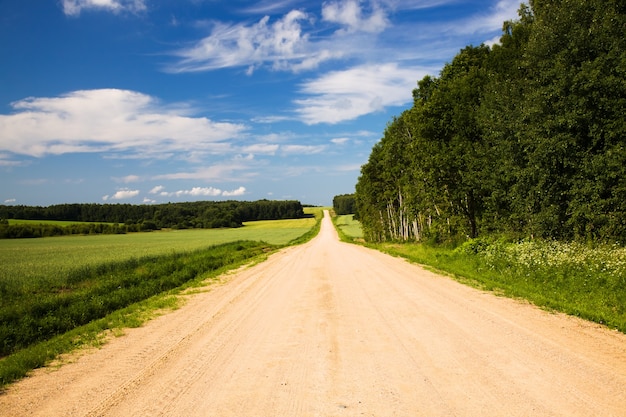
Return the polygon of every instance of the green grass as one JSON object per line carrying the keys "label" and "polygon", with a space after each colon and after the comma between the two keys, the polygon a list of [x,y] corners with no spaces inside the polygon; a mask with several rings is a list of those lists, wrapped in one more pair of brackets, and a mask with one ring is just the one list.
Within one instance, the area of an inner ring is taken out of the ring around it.
{"label": "green grass", "polygon": [[576,316],[608,326],[626,333],[626,248],[606,246],[591,248],[581,244],[538,241],[515,243],[481,240],[472,240],[456,248],[418,244],[396,244],[390,243],[369,245],[377,249],[450,274],[461,282],[513,298],[523,298],[543,308]]}
{"label": "green grass", "polygon": [[[365,245],[392,255],[403,257],[437,271],[447,273],[462,283],[510,297],[524,299],[549,310],[562,312],[602,324],[626,333],[626,247],[604,245],[593,247],[581,244],[538,240],[518,242],[510,242],[492,239],[475,239],[466,242],[457,247],[424,243],[386,243]],[[362,242],[362,232],[358,224],[351,216],[335,216],[333,220],[342,239],[349,242]]]}
{"label": "green grass", "polygon": [[363,240],[363,233],[362,228],[360,222],[354,219],[354,214],[344,215],[333,216],[333,221],[339,233],[341,240],[348,241]]}
{"label": "green grass", "polygon": [[243,228],[229,229],[199,229],[158,231],[147,233],[135,233],[120,235],[65,236],[33,239],[0,239],[0,283],[20,281],[25,285],[46,286],[50,282],[78,267],[121,261],[127,259],[168,254],[175,252],[187,252],[220,244],[242,240],[263,241],[273,245],[284,245],[308,232],[316,222],[315,218],[251,222],[245,223]]}
{"label": "green grass", "polygon": [[313,217],[294,220],[251,222],[238,229],[189,230],[118,235],[76,236],[0,241],[0,387],[24,376],[32,369],[47,364],[60,354],[85,344],[97,342],[103,331],[114,328],[139,325],[150,316],[152,311],[177,304],[175,295],[180,289],[245,263],[263,260],[272,251],[284,246],[303,242],[313,237],[320,228],[322,208],[306,209]]}

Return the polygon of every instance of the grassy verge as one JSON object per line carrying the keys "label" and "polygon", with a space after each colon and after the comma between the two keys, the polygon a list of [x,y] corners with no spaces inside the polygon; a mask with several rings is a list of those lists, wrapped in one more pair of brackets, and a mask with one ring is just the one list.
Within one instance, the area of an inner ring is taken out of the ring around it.
{"label": "grassy verge", "polygon": [[[265,243],[259,242],[242,241],[229,243],[190,253],[181,253],[102,264],[95,267],[85,267],[77,269],[65,279],[61,285],[45,287],[23,293],[22,287],[14,288],[6,286],[1,289],[0,326],[0,356],[7,356],[0,361],[0,385],[6,384],[17,378],[21,377],[33,367],[41,366],[60,352],[93,337],[80,335],[82,331],[88,335],[125,322],[142,319],[126,314],[123,322],[110,315],[134,304],[185,286],[209,273],[228,267],[238,266],[275,248]],[[129,309],[125,312],[142,312],[146,311]],[[163,308],[161,304],[152,307]]]}
{"label": "grassy verge", "polygon": [[608,326],[626,333],[626,248],[608,247],[591,248],[580,244],[536,241],[516,243],[509,243],[498,241],[472,240],[456,248],[438,247],[421,244],[389,244],[369,245],[374,248],[450,274],[463,283],[502,294],[509,297],[525,299],[543,308],[576,316]]}
{"label": "grassy verge", "polygon": [[[602,324],[626,333],[626,248],[615,246],[590,247],[582,244],[539,241],[527,241],[516,243],[485,239],[473,239],[457,247],[435,246],[427,244],[395,243],[373,244],[367,246],[449,274],[459,281],[472,286],[514,298],[522,298],[549,310],[558,311]],[[359,241],[360,231],[351,216],[338,216],[333,219],[342,240],[349,242]]]}
{"label": "grassy verge", "polygon": [[[207,237],[231,231],[219,230],[202,231],[204,238],[200,250],[184,239],[170,239],[167,245],[157,245],[147,255],[139,256],[129,246],[129,252],[115,258],[107,249],[107,244],[99,247],[100,258],[93,250],[93,257],[83,255],[83,262],[70,263],[62,259],[65,246],[51,247],[37,258],[33,258],[30,266],[39,272],[32,274],[20,274],[21,267],[0,266],[0,388],[26,375],[32,369],[43,366],[62,354],[87,344],[99,344],[105,330],[139,326],[159,309],[176,307],[178,293],[183,289],[246,263],[262,261],[271,252],[285,246],[303,243],[316,235],[321,225],[322,208],[307,210],[314,216],[304,219],[268,222],[253,222],[245,224],[246,236],[255,237],[258,241],[232,241],[207,247],[210,241]],[[109,236],[77,237],[37,239],[43,241],[66,239],[68,247],[74,247],[83,239],[102,239],[101,242],[110,242]],[[197,235],[193,230],[162,234],[194,240]],[[115,243],[127,248],[126,235],[120,235]],[[19,262],[19,255],[12,259],[7,256],[8,264]],[[226,236],[227,240],[241,235],[240,231]],[[153,233],[136,235],[141,238],[158,235]],[[29,242],[10,241],[17,245]]]}
{"label": "grassy verge", "polygon": [[360,222],[354,219],[354,215],[335,215],[333,214],[332,219],[339,236],[341,240],[346,242],[363,241],[363,233]]}

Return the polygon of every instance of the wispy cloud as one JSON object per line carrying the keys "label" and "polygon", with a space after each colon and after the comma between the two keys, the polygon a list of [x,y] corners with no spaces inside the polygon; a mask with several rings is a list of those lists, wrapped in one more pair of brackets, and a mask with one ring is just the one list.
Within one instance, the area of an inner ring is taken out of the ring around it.
{"label": "wispy cloud", "polygon": [[343,137],[341,138],[335,138],[331,139],[331,142],[337,145],[342,145],[347,144],[350,140],[349,138]]}
{"label": "wispy cloud", "polygon": [[297,107],[296,111],[302,121],[307,124],[329,123],[331,124],[354,119],[364,115],[379,111],[388,106],[399,106],[408,103],[412,100],[411,92],[416,85],[417,80],[428,74],[427,70],[419,68],[401,67],[395,63],[388,64],[364,65],[341,71],[336,71],[323,75],[317,79],[304,83],[301,88],[301,93],[307,97],[294,101]]}
{"label": "wispy cloud", "polygon": [[141,179],[142,178],[136,175],[127,175],[129,176],[121,177],[113,177],[112,179],[117,182],[126,183],[128,183],[139,182]]}
{"label": "wispy cloud", "polygon": [[218,22],[214,24],[211,34],[198,42],[192,47],[177,51],[173,54],[179,57],[180,61],[169,68],[172,72],[193,72],[232,67],[248,67],[248,73],[252,73],[256,67],[267,64],[276,69],[296,71],[315,68],[322,62],[342,54],[330,50],[314,48],[309,41],[309,35],[303,33],[302,24],[309,22],[309,15],[299,10],[292,10],[280,19],[271,22],[270,16],[265,16],[256,23],[249,25],[242,24],[230,25]]}
{"label": "wispy cloud", "polygon": [[45,98],[28,98],[11,104],[16,113],[8,115],[0,115],[0,151],[39,157],[49,154],[59,154],[85,152],[119,152],[130,151],[141,154],[189,151],[196,149],[206,149],[218,142],[239,136],[247,128],[243,125],[226,122],[215,122],[204,117],[190,117],[185,106],[164,106],[155,98],[135,91],[112,89],[75,91],[59,97]]}
{"label": "wispy cloud", "polygon": [[349,32],[356,32],[361,31],[373,33],[382,32],[389,24],[385,11],[379,6],[374,4],[373,9],[370,15],[366,17],[362,8],[362,2],[355,0],[349,0],[345,1],[335,1],[323,4],[322,11],[322,17],[324,21],[341,24],[344,28],[343,30]]}
{"label": "wispy cloud", "polygon": [[256,176],[252,170],[257,165],[252,154],[246,157],[236,157],[232,160],[213,164],[209,166],[203,166],[192,170],[166,174],[161,174],[153,177],[152,180],[200,180],[209,182],[212,181],[237,181]]}
{"label": "wispy cloud", "polygon": [[63,12],[69,16],[78,16],[84,10],[98,10],[116,13],[125,12],[131,12],[135,13],[145,11],[146,9],[145,0],[63,0],[62,3]]}
{"label": "wispy cloud", "polygon": [[165,187],[161,185],[160,185],[152,188],[149,192],[151,194],[157,194],[161,192],[165,189]]}
{"label": "wispy cloud", "polygon": [[243,147],[243,152],[247,154],[252,154],[259,155],[257,154],[273,155],[276,153],[280,146],[281,145],[275,144],[260,143]]}
{"label": "wispy cloud", "polygon": [[522,1],[518,0],[499,0],[494,6],[487,9],[482,13],[476,14],[465,19],[449,29],[461,34],[488,32],[502,28],[504,22],[518,17],[517,12]]}
{"label": "wispy cloud", "polygon": [[295,155],[293,154],[302,155],[306,155],[317,154],[325,151],[327,147],[324,145],[282,145],[281,150],[282,154],[287,155]]}

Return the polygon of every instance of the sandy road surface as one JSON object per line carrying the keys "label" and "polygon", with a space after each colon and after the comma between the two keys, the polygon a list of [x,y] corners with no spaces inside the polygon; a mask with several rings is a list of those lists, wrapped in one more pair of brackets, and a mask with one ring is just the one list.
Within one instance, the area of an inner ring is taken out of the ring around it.
{"label": "sandy road surface", "polygon": [[14,416],[376,416],[626,416],[626,336],[572,318],[550,314],[520,303],[477,291],[394,258],[364,248],[339,242],[329,219],[325,218],[320,235],[308,244],[284,250],[263,263],[230,276],[227,283],[191,297],[185,307],[154,320],[56,370],[41,370],[0,396],[0,416]]}

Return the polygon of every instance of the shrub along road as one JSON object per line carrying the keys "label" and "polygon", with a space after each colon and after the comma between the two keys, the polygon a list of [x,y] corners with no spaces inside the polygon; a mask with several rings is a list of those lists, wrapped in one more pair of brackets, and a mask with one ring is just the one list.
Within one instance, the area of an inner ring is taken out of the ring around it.
{"label": "shrub along road", "polygon": [[86,352],[58,368],[37,370],[33,376],[11,386],[0,398],[1,414],[15,416],[352,416],[361,415],[384,416],[593,416],[626,415],[626,335],[578,319],[545,312],[532,306],[472,289],[388,255],[339,241],[327,215],[319,235],[307,244],[285,249],[259,265],[225,276],[222,283],[207,291],[190,295],[186,305],[108,342],[102,349]]}

